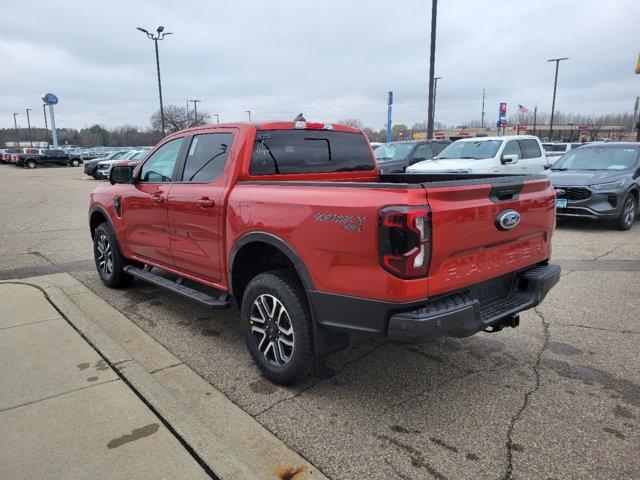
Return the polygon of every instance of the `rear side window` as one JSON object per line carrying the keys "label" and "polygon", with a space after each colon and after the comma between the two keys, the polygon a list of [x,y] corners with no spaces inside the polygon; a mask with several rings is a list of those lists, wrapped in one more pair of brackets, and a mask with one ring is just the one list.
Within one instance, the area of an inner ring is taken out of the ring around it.
{"label": "rear side window", "polygon": [[370,170],[374,170],[374,162],[365,135],[342,132],[305,130],[278,130],[257,132],[250,169],[251,175],[323,173]]}
{"label": "rear side window", "polygon": [[208,134],[197,135],[193,137],[188,151],[182,179],[182,182],[207,183],[218,177],[222,172],[226,165],[229,151],[233,141],[233,134],[229,133],[214,133]]}
{"label": "rear side window", "polygon": [[524,159],[537,158],[541,157],[541,152],[537,141],[532,139],[527,139],[525,140],[520,140],[520,145]]}
{"label": "rear side window", "polygon": [[423,144],[423,145],[418,146],[413,155],[413,159],[416,160],[420,160],[429,159],[433,158],[433,152],[430,145],[428,144]]}

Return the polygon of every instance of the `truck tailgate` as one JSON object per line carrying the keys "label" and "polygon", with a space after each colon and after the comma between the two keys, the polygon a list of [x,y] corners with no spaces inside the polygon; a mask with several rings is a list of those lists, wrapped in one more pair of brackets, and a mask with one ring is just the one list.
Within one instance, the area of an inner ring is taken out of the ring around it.
{"label": "truck tailgate", "polygon": [[[548,180],[537,177],[530,180],[523,180],[519,179],[512,181],[499,180],[494,182],[474,185],[472,181],[467,184],[451,184],[425,183],[428,203],[432,212],[432,255],[429,273],[429,292],[431,296],[461,288],[535,264],[550,257],[550,239],[555,225],[555,196]],[[511,230],[501,230],[497,225],[498,217],[507,210],[514,210],[520,214],[520,223]]]}

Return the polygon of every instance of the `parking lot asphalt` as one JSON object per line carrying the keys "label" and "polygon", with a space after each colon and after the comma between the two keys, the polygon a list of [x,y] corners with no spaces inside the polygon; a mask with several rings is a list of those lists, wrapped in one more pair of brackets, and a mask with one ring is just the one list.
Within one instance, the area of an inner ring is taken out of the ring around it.
{"label": "parking lot asphalt", "polygon": [[336,479],[593,478],[640,478],[640,367],[640,220],[627,232],[612,231],[593,221],[559,221],[554,240],[554,260],[563,264],[563,279],[541,306],[522,315],[521,327],[464,339],[441,339],[415,346],[397,346],[378,338],[354,337],[350,349],[330,357],[325,370],[296,387],[279,387],[263,379],[252,363],[241,338],[237,311],[213,312],[174,295],[136,281],[129,290],[115,291],[103,287],[95,273],[87,224],[88,192],[99,183],[84,176],[80,168],[55,167],[32,170],[0,165],[0,280],[68,271],[166,347],[229,398],[329,476]]}

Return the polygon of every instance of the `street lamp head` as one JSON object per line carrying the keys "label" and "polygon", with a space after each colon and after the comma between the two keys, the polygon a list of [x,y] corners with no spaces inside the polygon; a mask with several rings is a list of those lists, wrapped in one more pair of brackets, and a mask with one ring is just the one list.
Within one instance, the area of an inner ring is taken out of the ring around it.
{"label": "street lamp head", "polygon": [[137,27],[137,31],[138,30],[148,35],[149,33],[146,29],[139,27]]}
{"label": "street lamp head", "polygon": [[163,26],[158,26],[157,31],[158,33],[162,33],[163,32],[165,27]]}
{"label": "street lamp head", "polygon": [[556,58],[547,60],[548,62],[552,62],[556,61],[557,62],[567,60],[570,58],[568,57],[564,57],[560,58]]}

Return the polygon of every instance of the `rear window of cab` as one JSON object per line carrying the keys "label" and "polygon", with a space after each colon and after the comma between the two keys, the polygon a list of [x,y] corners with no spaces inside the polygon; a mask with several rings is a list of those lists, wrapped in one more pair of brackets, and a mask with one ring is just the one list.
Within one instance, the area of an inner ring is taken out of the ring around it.
{"label": "rear window of cab", "polygon": [[320,130],[299,130],[285,130],[257,131],[250,167],[250,175],[259,175],[346,172],[353,171],[369,171],[374,170],[375,166],[367,139],[363,134]]}

